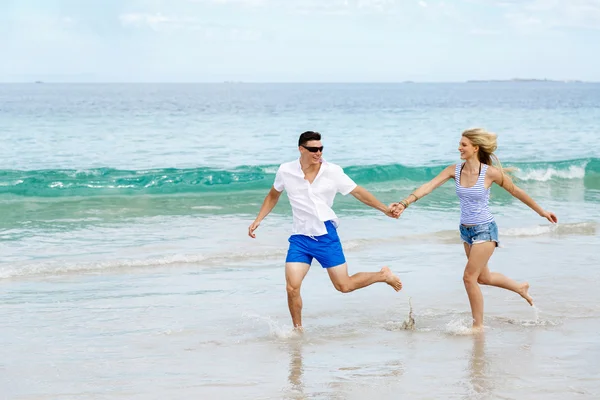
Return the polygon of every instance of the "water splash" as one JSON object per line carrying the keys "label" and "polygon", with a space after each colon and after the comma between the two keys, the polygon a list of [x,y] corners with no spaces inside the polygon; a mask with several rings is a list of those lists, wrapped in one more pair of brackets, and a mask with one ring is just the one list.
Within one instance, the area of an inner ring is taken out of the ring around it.
{"label": "water splash", "polygon": [[270,317],[266,316],[262,316],[258,314],[245,314],[244,317],[255,321],[268,324],[269,330],[269,337],[280,340],[295,340],[299,339],[303,337],[303,332],[293,328],[284,328]]}
{"label": "water splash", "polygon": [[402,324],[402,329],[409,330],[415,330],[415,320],[413,316],[413,309],[411,299],[411,297],[409,297],[409,313],[407,318]]}
{"label": "water splash", "polygon": [[532,306],[534,313],[536,323],[540,321],[540,311],[541,311],[536,305],[532,305]]}
{"label": "water splash", "polygon": [[547,319],[543,319],[541,316],[542,311],[536,305],[532,306],[533,312],[533,319],[517,319],[495,316],[497,317],[491,317],[493,321],[496,321],[502,323],[507,323],[513,325],[524,327],[536,327],[555,326],[559,325],[563,322],[561,321]]}
{"label": "water splash", "polygon": [[446,326],[444,331],[448,334],[455,336],[461,336],[472,335],[476,333],[472,328],[472,319],[464,320],[466,319],[458,319],[456,320],[451,320]]}
{"label": "water splash", "polygon": [[540,313],[543,311],[536,306],[536,305],[532,306],[534,314],[534,320],[526,320],[518,321],[518,325],[519,324],[526,327],[537,326],[537,327],[544,326],[556,326],[560,324],[560,321],[555,321],[541,318]]}

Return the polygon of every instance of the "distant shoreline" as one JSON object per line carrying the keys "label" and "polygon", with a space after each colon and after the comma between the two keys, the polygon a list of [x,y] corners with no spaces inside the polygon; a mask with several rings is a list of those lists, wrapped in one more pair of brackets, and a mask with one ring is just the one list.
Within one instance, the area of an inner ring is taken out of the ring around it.
{"label": "distant shoreline", "polygon": [[563,80],[541,79],[533,79],[517,78],[506,80],[469,80],[465,83],[593,83],[591,82],[587,82],[579,80]]}

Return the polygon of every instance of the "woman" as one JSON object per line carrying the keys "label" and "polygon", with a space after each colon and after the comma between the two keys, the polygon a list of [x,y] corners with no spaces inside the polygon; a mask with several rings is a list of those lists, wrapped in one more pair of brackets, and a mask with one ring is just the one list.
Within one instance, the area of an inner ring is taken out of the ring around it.
{"label": "woman", "polygon": [[487,265],[490,258],[498,244],[498,228],[489,209],[489,197],[491,184],[496,183],[552,223],[558,222],[556,215],[543,209],[528,195],[514,184],[508,175],[504,172],[500,163],[494,152],[497,148],[496,135],[481,129],[473,129],[463,132],[459,146],[460,158],[465,162],[448,166],[436,177],[416,190],[403,200],[393,205],[398,216],[412,203],[420,199],[450,179],[455,179],[456,192],[460,200],[461,214],[459,231],[468,260],[463,278],[470,304],[473,318],[473,331],[483,330],[483,298],[479,284],[489,285],[507,289],[519,294],[533,306],[533,301],[528,292],[529,286],[527,282],[519,283],[497,272],[490,272]]}

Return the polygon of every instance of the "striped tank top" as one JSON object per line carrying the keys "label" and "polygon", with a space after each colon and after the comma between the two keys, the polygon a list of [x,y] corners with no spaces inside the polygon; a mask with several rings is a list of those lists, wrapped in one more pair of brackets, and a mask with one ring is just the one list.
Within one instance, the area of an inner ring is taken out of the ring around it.
{"label": "striped tank top", "polygon": [[488,167],[486,164],[481,164],[481,170],[477,182],[471,187],[464,187],[460,185],[461,170],[464,164],[457,164],[455,171],[455,180],[456,192],[460,201],[461,214],[460,223],[466,225],[475,225],[487,223],[494,221],[494,218],[489,209],[489,204],[490,188],[485,189],[485,178]]}

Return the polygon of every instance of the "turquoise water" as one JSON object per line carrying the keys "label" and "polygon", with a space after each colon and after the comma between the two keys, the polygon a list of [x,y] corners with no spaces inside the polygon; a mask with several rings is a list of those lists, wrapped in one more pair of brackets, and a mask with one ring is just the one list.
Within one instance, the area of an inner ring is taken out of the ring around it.
{"label": "turquoise water", "polygon": [[[352,391],[382,396],[400,392],[416,398],[564,398],[600,395],[598,369],[600,310],[595,285],[599,284],[600,160],[600,84],[542,83],[474,84],[22,84],[0,85],[0,277],[3,326],[0,339],[8,353],[1,362],[6,398],[109,397],[148,398],[161,394],[234,398],[250,393],[252,398],[349,398]],[[499,134],[499,156],[504,165],[516,167],[516,180],[541,206],[558,214],[559,224],[553,227],[503,190],[493,187],[491,204],[504,246],[496,252],[489,267],[530,282],[538,308],[532,309],[502,290],[485,288],[487,333],[484,343],[462,335],[468,323],[469,310],[461,279],[465,260],[457,235],[458,201],[449,183],[413,206],[397,222],[349,197],[338,196],[334,209],[341,218],[340,232],[352,273],[388,265],[405,281],[401,294],[375,286],[347,295],[337,294],[316,263],[304,286],[306,338],[295,338],[289,331],[282,266],[291,224],[291,211],[285,195],[257,232],[257,240],[247,238],[247,230],[271,185],[278,165],[297,157],[297,137],[304,129],[321,131],[327,160],[340,164],[350,176],[386,203],[396,201],[459,159],[457,148],[461,131],[479,125]],[[407,313],[408,296],[412,296],[418,330],[408,333],[399,328]],[[23,349],[40,347],[41,355],[33,376],[22,372],[33,360]],[[446,384],[430,388],[428,369]],[[528,362],[517,362],[525,351]]]}

